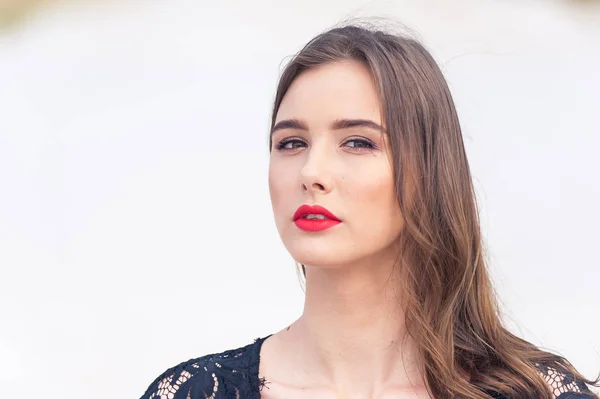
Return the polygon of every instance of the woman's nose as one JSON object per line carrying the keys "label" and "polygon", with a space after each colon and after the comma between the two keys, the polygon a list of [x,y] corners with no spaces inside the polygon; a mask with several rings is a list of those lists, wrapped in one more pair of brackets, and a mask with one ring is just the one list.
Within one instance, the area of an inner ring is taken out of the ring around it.
{"label": "woman's nose", "polygon": [[330,191],[332,187],[332,182],[331,169],[333,162],[326,148],[309,147],[306,159],[301,171],[301,178],[303,189],[309,192],[316,192],[325,193]]}

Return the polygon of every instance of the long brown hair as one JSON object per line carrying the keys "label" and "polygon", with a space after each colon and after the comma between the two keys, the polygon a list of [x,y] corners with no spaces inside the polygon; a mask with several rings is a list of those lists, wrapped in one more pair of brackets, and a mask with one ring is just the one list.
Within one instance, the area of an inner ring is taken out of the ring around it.
{"label": "long brown hair", "polygon": [[495,297],[485,264],[477,205],[457,114],[448,86],[439,67],[430,54],[418,41],[405,35],[393,34],[355,23],[332,29],[315,37],[291,59],[281,74],[276,94],[271,123],[273,127],[281,101],[295,78],[305,70],[327,63],[344,60],[357,60],[368,67],[379,91],[383,119],[391,143],[396,193],[405,224],[400,240],[399,270],[403,275],[406,322],[408,332],[418,345],[424,380],[430,395],[437,398],[489,398],[497,392],[518,399],[555,398],[564,387],[551,391],[551,377],[572,376],[584,390],[583,382],[594,385],[600,380],[587,380],[563,357],[544,351],[511,333],[502,325]]}

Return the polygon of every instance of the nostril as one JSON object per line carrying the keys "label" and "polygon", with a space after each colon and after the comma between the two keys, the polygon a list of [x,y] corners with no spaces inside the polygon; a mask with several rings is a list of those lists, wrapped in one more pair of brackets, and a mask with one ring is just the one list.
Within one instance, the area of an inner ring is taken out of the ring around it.
{"label": "nostril", "polygon": [[328,187],[326,184],[315,181],[318,179],[312,179],[314,181],[310,182],[307,181],[303,182],[302,181],[302,186],[303,190],[308,191],[328,191]]}

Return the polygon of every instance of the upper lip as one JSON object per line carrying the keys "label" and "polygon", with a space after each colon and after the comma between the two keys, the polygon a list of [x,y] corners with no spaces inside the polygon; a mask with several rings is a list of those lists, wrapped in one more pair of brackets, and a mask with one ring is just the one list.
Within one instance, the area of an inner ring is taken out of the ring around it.
{"label": "upper lip", "polygon": [[303,205],[298,208],[294,214],[293,219],[296,220],[308,214],[319,214],[323,215],[328,218],[333,220],[340,221],[337,217],[325,208],[321,206],[317,205]]}

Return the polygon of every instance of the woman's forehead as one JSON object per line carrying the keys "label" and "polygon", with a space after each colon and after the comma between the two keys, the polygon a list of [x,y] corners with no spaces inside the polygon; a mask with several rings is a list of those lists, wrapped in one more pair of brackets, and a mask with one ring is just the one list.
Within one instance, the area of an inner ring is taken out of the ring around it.
{"label": "woman's forehead", "polygon": [[338,61],[312,68],[300,74],[292,83],[283,98],[277,113],[276,122],[287,119],[294,119],[321,124],[329,124],[333,121],[341,119],[360,119],[371,120],[381,125],[381,110],[378,92],[370,73],[366,66],[356,61]]}

